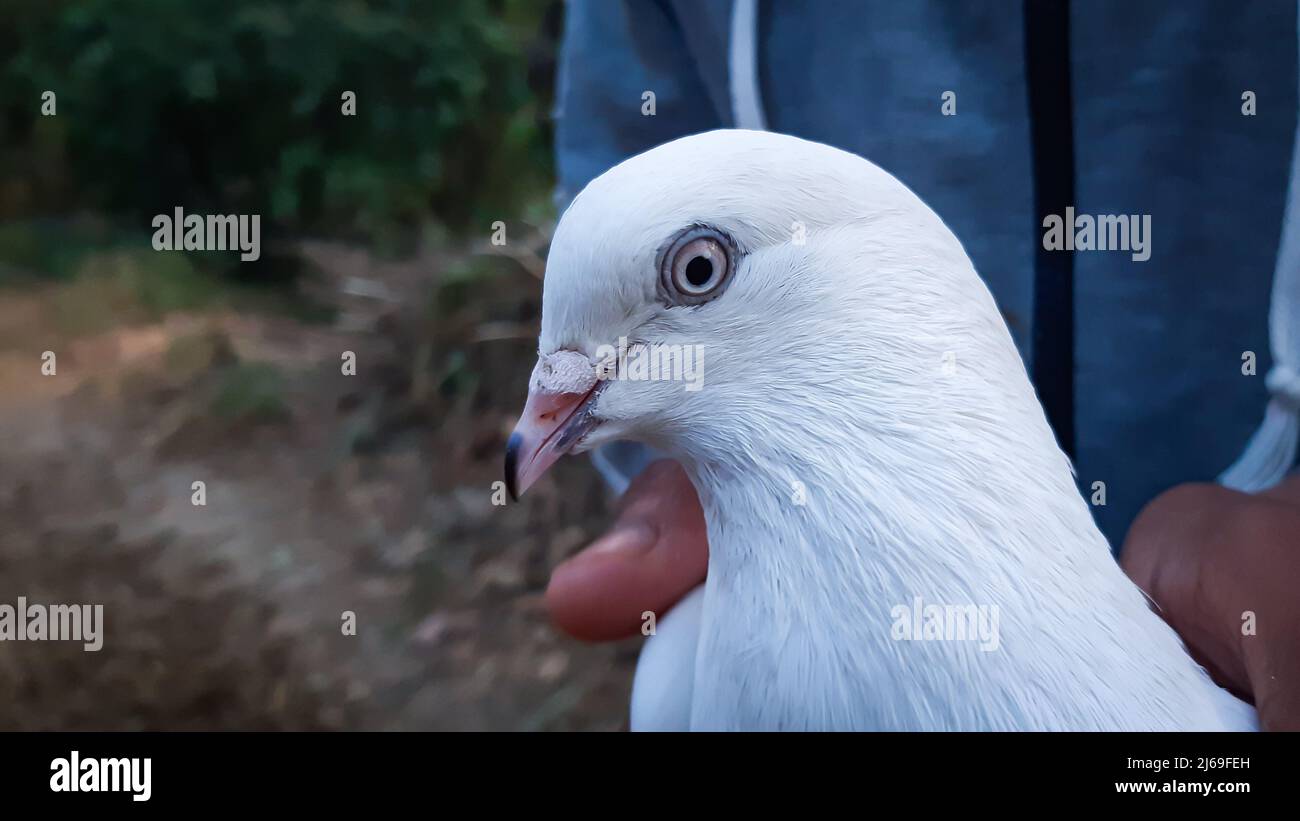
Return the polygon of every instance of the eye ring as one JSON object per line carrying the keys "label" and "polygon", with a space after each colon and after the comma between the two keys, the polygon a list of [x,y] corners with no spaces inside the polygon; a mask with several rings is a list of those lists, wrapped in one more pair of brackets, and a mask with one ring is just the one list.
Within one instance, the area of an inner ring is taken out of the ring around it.
{"label": "eye ring", "polygon": [[737,255],[734,242],[725,233],[708,226],[696,225],[679,232],[659,254],[659,297],[669,306],[702,304],[719,296],[731,279]]}

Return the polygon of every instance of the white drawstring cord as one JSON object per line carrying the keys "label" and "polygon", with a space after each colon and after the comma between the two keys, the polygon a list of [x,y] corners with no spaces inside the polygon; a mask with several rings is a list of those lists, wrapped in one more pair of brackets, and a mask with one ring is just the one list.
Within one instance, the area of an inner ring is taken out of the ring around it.
{"label": "white drawstring cord", "polygon": [[735,0],[732,8],[729,57],[729,87],[735,128],[753,130],[767,130],[758,75],[757,0]]}
{"label": "white drawstring cord", "polygon": [[1271,395],[1263,421],[1236,462],[1221,474],[1218,481],[1225,486],[1247,492],[1256,492],[1276,485],[1295,464],[1300,436],[1300,125],[1298,123],[1280,246],[1274,275],[1269,320],[1273,365],[1266,379],[1266,385]]}

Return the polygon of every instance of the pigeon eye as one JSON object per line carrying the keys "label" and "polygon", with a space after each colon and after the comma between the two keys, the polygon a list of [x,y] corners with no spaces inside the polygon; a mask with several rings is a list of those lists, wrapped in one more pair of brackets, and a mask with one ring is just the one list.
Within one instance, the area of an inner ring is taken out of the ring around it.
{"label": "pigeon eye", "polygon": [[660,275],[660,295],[671,305],[697,305],[708,301],[719,295],[730,277],[732,265],[732,243],[726,236],[715,230],[705,227],[697,226],[686,230],[671,242],[662,256]]}

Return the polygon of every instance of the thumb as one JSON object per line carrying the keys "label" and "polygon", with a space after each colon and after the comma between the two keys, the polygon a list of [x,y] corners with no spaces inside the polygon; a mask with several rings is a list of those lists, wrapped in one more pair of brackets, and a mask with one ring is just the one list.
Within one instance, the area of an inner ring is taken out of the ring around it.
{"label": "thumb", "polygon": [[1300,654],[1296,654],[1296,636],[1300,634],[1300,598],[1294,594],[1295,579],[1300,577],[1300,508],[1273,495],[1250,495],[1212,485],[1182,485],[1161,495],[1144,509],[1131,528],[1120,562],[1132,579],[1154,599],[1166,621],[1179,633],[1196,659],[1204,665],[1218,683],[1240,695],[1251,694],[1265,729],[1300,729]]}
{"label": "thumb", "polygon": [[704,516],[695,490],[679,464],[666,460],[653,463],[632,482],[623,498],[622,506],[610,530],[581,552],[554,569],[545,597],[552,621],[571,636],[588,641],[615,640],[638,634],[646,611],[660,617],[706,577],[708,552]]}

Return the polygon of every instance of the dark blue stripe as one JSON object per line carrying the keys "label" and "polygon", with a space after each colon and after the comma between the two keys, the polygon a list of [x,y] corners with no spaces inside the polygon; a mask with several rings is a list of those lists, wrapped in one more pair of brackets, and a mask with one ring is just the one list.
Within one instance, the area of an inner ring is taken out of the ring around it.
{"label": "dark blue stripe", "polygon": [[[1035,288],[1033,297],[1031,375],[1060,446],[1073,460],[1075,453],[1074,346],[1074,276],[1073,251],[1043,249],[1043,217],[1053,213],[1064,219],[1066,206],[1075,205],[1075,178],[1069,36],[1069,0],[1025,0],[1026,64],[1034,181]],[[1073,225],[1064,225],[1064,231],[1073,232]]]}

